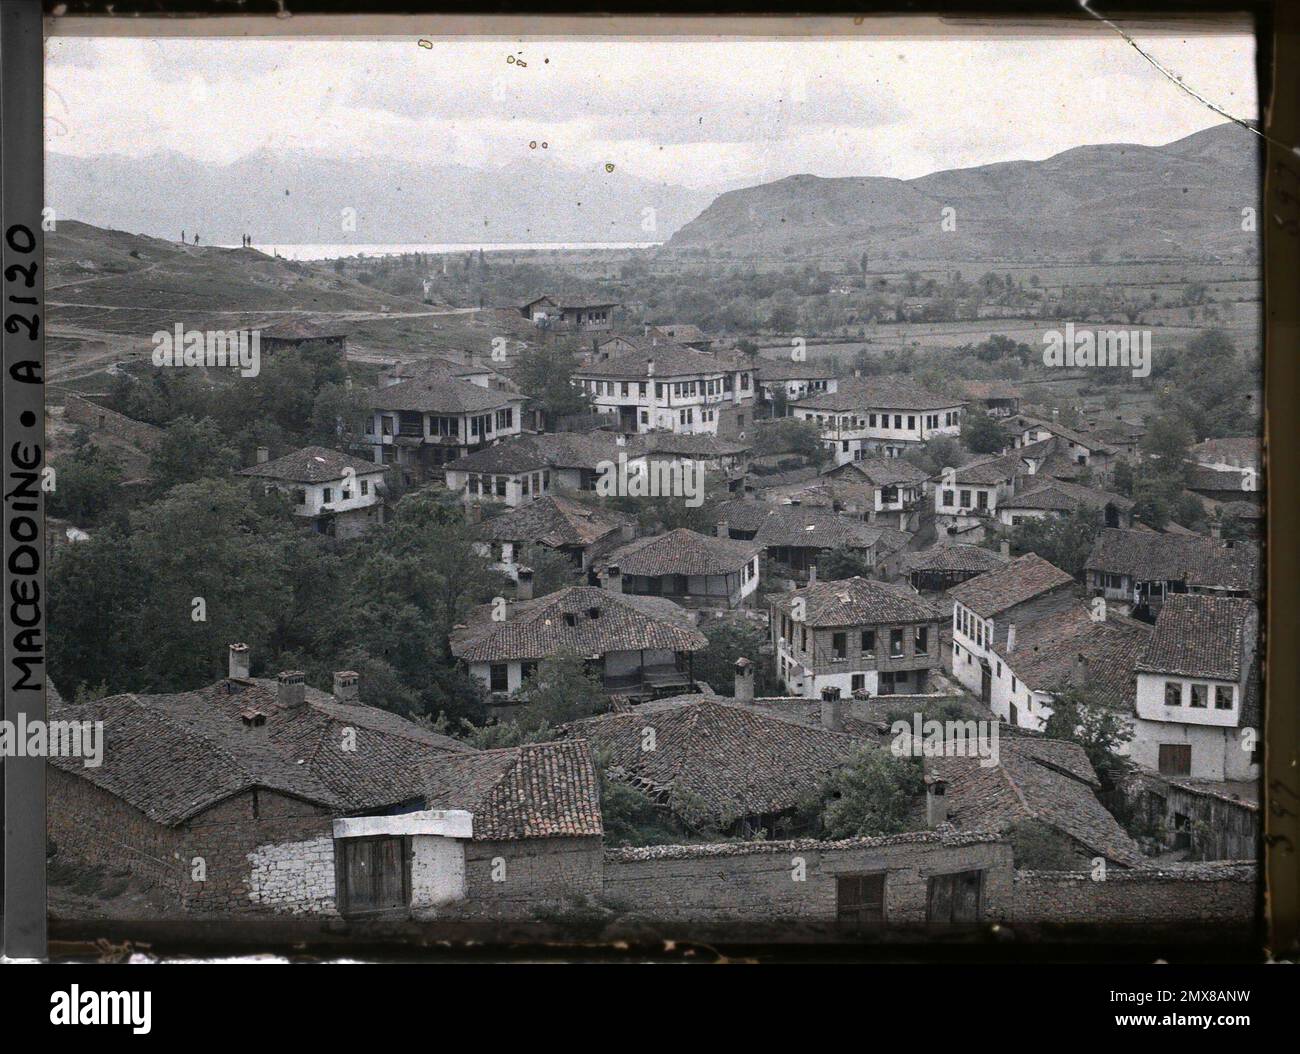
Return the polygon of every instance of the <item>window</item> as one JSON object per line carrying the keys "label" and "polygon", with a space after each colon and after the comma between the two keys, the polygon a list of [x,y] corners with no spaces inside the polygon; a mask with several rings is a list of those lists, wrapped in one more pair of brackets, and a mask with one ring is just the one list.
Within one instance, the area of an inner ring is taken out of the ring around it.
{"label": "window", "polygon": [[1165,706],[1181,706],[1182,700],[1182,687],[1179,682],[1171,681],[1165,682],[1164,699]]}
{"label": "window", "polygon": [[493,692],[506,692],[509,686],[508,669],[508,665],[503,663],[495,663],[490,665],[490,690]]}
{"label": "window", "polygon": [[800,645],[801,650],[806,652],[808,647],[807,636],[807,630],[806,626],[801,626]]}
{"label": "window", "polygon": [[915,628],[914,641],[914,650],[916,654],[923,655],[928,653],[928,627],[920,626]]}
{"label": "window", "polygon": [[894,415],[894,428],[901,430],[902,428],[902,423],[903,419],[902,415]]}
{"label": "window", "polygon": [[1207,708],[1208,702],[1209,686],[1204,684],[1192,684],[1190,687],[1190,706],[1194,708]]}
{"label": "window", "polygon": [[1217,685],[1215,688],[1215,708],[1221,710],[1231,710],[1233,706],[1233,687],[1224,685]]}
{"label": "window", "polygon": [[900,628],[890,629],[890,656],[894,658],[903,656],[903,630]]}
{"label": "window", "polygon": [[942,505],[946,507],[955,507],[956,503],[956,498],[954,490],[944,490],[943,492]]}
{"label": "window", "polygon": [[851,677],[851,692],[865,691],[865,674],[853,674]]}
{"label": "window", "polygon": [[910,430],[915,430],[915,423],[916,419],[914,415],[909,415],[907,418],[907,428]]}
{"label": "window", "polygon": [[332,488],[326,486],[322,491],[322,500],[324,504],[329,504],[332,500]]}
{"label": "window", "polygon": [[987,510],[988,506],[988,493],[985,491],[981,491],[976,494],[978,510]]}
{"label": "window", "polygon": [[1190,775],[1191,767],[1191,744],[1160,744],[1158,748],[1158,770],[1160,774],[1177,776],[1182,775]]}
{"label": "window", "polygon": [[295,505],[306,505],[306,491],[302,488],[297,488],[292,493],[293,501]]}
{"label": "window", "polygon": [[875,630],[865,630],[861,632],[861,651],[865,654],[874,655],[876,648]]}
{"label": "window", "polygon": [[964,489],[960,491],[961,499],[960,504],[962,508],[969,508],[972,503],[972,491],[969,489]]}
{"label": "window", "polygon": [[839,922],[861,925],[882,924],[885,919],[885,887],[886,875],[882,873],[861,875],[836,875],[836,914]]}
{"label": "window", "polygon": [[360,493],[364,496],[369,494],[369,480],[360,480]]}
{"label": "window", "polygon": [[843,632],[836,632],[832,634],[832,651],[834,659],[844,659],[846,656],[846,634]]}

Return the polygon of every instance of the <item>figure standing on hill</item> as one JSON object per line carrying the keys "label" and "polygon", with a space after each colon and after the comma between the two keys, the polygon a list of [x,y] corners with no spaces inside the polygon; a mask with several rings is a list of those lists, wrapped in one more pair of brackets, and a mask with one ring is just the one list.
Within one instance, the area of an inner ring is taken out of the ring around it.
{"label": "figure standing on hill", "polygon": [[186,233],[183,229],[182,232],[181,240],[183,244],[186,242]]}
{"label": "figure standing on hill", "polygon": [[199,242],[199,236],[197,232],[196,232],[194,236],[194,243],[196,246]]}

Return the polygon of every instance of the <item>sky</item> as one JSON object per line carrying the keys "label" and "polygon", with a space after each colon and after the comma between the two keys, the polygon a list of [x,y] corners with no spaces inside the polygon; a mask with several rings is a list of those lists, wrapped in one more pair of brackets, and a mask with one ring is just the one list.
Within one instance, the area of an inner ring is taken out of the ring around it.
{"label": "sky", "polygon": [[[50,37],[46,45],[46,149],[64,154],[145,156],[170,150],[216,166],[262,150],[344,159],[402,157],[433,165],[503,166],[525,158],[545,141],[547,163],[577,167],[611,164],[645,179],[716,191],[807,173],[828,177],[862,175],[912,178],[943,169],[1048,156],[1075,146],[1119,141],[1158,146],[1225,120],[1166,79],[1117,33],[1100,25],[1090,37],[959,38],[774,40],[430,40],[427,49],[414,38],[342,41]],[[1253,40],[1247,35],[1138,37],[1136,42],[1190,86],[1235,117],[1257,117]]]}

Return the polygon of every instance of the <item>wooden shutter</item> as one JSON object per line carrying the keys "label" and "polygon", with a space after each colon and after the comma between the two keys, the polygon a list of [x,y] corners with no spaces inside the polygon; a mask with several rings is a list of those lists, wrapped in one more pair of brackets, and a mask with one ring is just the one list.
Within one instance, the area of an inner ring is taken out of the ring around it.
{"label": "wooden shutter", "polygon": [[885,873],[862,875],[837,875],[837,917],[839,921],[863,924],[878,924],[884,922]]}
{"label": "wooden shutter", "polygon": [[964,872],[931,876],[928,885],[928,921],[942,925],[978,923],[982,913],[982,871],[974,870]]}
{"label": "wooden shutter", "polygon": [[1158,771],[1165,775],[1190,775],[1191,765],[1191,744],[1160,744],[1158,750]]}

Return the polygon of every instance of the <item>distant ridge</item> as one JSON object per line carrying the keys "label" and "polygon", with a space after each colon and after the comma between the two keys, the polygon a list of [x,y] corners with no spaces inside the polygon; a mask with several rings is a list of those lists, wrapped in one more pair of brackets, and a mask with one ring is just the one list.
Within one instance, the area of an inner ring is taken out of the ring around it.
{"label": "distant ridge", "polygon": [[[1161,147],[1120,144],[1076,147],[1041,161],[1019,161],[937,172],[911,181],[877,177],[821,178],[803,174],[723,194],[669,239],[669,249],[726,249],[735,254],[781,254],[794,257],[840,253],[853,258],[865,252],[870,260],[1085,260],[1097,251],[1109,259],[1244,259],[1256,250],[1256,235],[1242,231],[1242,208],[1259,206],[1259,144],[1257,136],[1235,124],[1226,122]],[[955,209],[956,231],[941,230],[942,209]]]}

